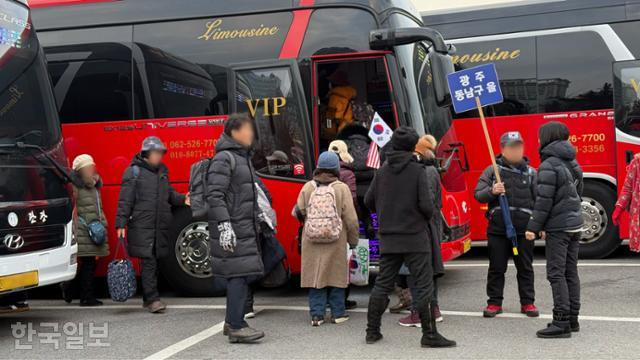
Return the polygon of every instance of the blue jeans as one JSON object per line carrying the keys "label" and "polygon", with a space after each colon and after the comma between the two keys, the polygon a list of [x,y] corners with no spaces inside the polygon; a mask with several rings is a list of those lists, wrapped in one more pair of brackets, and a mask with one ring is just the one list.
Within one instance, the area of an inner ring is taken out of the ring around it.
{"label": "blue jeans", "polygon": [[342,316],[346,314],[345,305],[345,288],[326,287],[321,289],[309,288],[309,302],[311,317],[315,316],[324,317],[327,303],[329,304],[333,318]]}

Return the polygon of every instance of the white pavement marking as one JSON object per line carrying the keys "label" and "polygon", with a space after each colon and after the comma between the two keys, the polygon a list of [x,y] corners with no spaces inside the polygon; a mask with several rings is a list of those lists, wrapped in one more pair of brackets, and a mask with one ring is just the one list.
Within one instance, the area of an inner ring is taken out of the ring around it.
{"label": "white pavement marking", "polygon": [[[140,309],[140,305],[106,305],[98,307],[92,307],[70,306],[60,305],[62,306],[32,306],[31,310],[77,310],[81,309],[88,310],[130,309]],[[640,317],[624,317],[598,316],[580,315],[580,320],[591,321],[626,322],[636,322],[640,323]],[[307,306],[268,305],[267,305],[262,306],[255,306],[257,310],[256,313],[266,310],[299,311],[310,311]],[[168,305],[167,309],[198,309],[221,310],[225,309],[225,305]],[[478,317],[483,317],[483,312],[450,311],[442,310],[441,312],[445,315],[455,316]],[[516,313],[503,313],[496,316],[507,318],[527,318],[526,314]],[[368,308],[357,308],[348,311],[358,313],[366,313]],[[552,314],[541,314],[539,318],[546,319],[552,319]],[[204,332],[214,328],[216,326],[203,331]],[[215,335],[214,333],[206,337]],[[198,336],[200,333],[193,336]],[[201,341],[205,338],[197,341]]]}
{"label": "white pavement marking", "polygon": [[223,331],[224,321],[223,321],[190,337],[187,338],[167,347],[145,358],[144,360],[162,360],[167,359],[172,356],[202,341]]}
{"label": "white pavement marking", "polygon": [[[640,317],[621,317],[599,316],[588,316],[580,315],[579,318],[580,321],[584,320],[589,321],[599,321],[622,322],[640,322]],[[442,314],[447,315],[458,316],[479,317],[483,317],[483,312],[473,312],[451,311],[444,311],[443,309]],[[501,313],[495,317],[514,318],[528,318],[525,314],[517,313]],[[546,319],[551,319],[554,317],[550,314],[540,314],[539,318]]]}
{"label": "white pavement marking", "polygon": [[[46,306],[48,305],[40,306],[31,306],[31,309],[40,310],[87,310],[92,309],[96,310],[105,309],[137,309],[141,311],[146,311],[146,309],[143,309],[141,304],[137,305],[106,305],[98,307],[90,307],[75,305],[58,305]],[[167,305],[167,309],[201,309],[218,310],[222,310],[226,309],[226,305],[205,305],[193,304],[191,305]]]}
{"label": "white pavement marking", "polygon": [[[143,359],[145,360],[165,360],[192,346],[217,334],[223,331],[225,322],[223,321],[211,327],[178,342],[163,349]],[[262,310],[258,308],[255,312],[256,315]],[[224,310],[224,305],[220,307]],[[213,307],[217,305],[209,305]]]}
{"label": "white pavement marking", "polygon": [[[640,262],[636,263],[618,263],[613,263],[609,262],[605,263],[601,262],[582,262],[578,261],[578,267],[640,267]],[[450,263],[445,263],[445,268],[455,268],[478,267],[489,267],[489,262],[471,261],[454,261]],[[533,265],[535,267],[545,267],[547,262],[534,262]],[[512,263],[509,263],[508,266],[516,266]]]}

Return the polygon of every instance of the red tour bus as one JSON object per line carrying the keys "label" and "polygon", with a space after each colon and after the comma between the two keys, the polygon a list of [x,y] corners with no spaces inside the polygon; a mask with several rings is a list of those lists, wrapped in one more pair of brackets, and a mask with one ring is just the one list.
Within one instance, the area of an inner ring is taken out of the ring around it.
{"label": "red tour bus", "polygon": [[[505,102],[489,109],[488,125],[497,151],[500,133],[510,130],[520,130],[527,144],[526,152],[535,167],[539,164],[537,130],[543,123],[554,120],[564,122],[571,130],[571,140],[578,152],[578,159],[584,170],[583,216],[587,225],[580,248],[580,256],[598,258],[607,256],[619,246],[621,240],[628,237],[628,218],[617,229],[610,219],[619,189],[623,184],[626,166],[634,154],[640,151],[640,122],[637,93],[633,90],[631,78],[638,81],[640,42],[638,35],[640,13],[631,10],[640,6],[639,0],[569,0],[456,13],[424,16],[422,21],[441,32],[447,41],[455,44],[454,64],[459,68],[467,68],[487,62],[494,62],[498,71]],[[476,111],[458,115],[453,124],[457,134],[470,153],[483,155],[470,158],[470,171],[465,174],[468,188],[473,189],[481,172],[490,162],[483,141],[474,141],[482,130]],[[471,208],[473,240],[486,240],[485,207],[473,200]]]}
{"label": "red tour bus", "polygon": [[[447,47],[438,33],[425,27],[409,1],[266,0],[233,2],[149,0],[111,1],[31,1],[55,88],[67,154],[91,153],[97,161],[105,185],[103,189],[105,212],[113,224],[122,173],[145,136],[158,135],[170,148],[166,159],[175,188],[186,193],[191,163],[211,155],[227,114],[244,110],[254,115],[258,139],[253,164],[272,193],[279,218],[278,238],[286,249],[291,272],[300,271],[298,224],[290,215],[299,190],[311,177],[316,156],[337,136],[328,126],[327,96],[332,82],[338,76],[358,93],[352,102],[354,114],[357,108],[376,111],[393,128],[406,123],[421,133],[432,132],[441,142],[436,154],[442,159],[443,213],[448,229],[442,251],[445,261],[463,254],[470,247],[470,219],[467,213],[468,191],[462,175],[466,167],[464,149],[452,128],[445,74],[453,69]],[[192,219],[189,208],[177,208],[170,233],[176,255],[163,260],[161,270],[172,286],[182,294],[204,295],[217,293],[218,288],[210,275],[207,223],[201,219]],[[377,256],[377,240],[370,239],[374,263]],[[110,242],[116,242],[111,230]]]}

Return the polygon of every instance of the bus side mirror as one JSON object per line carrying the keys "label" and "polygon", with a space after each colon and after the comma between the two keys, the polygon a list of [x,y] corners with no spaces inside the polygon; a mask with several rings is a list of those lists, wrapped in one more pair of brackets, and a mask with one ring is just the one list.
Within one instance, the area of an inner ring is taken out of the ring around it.
{"label": "bus side mirror", "polygon": [[389,49],[395,46],[404,45],[423,41],[427,41],[432,44],[435,51],[442,54],[447,54],[449,49],[444,40],[439,32],[433,29],[425,27],[412,27],[410,28],[388,28],[372,30],[370,33],[370,48],[373,50],[384,50]]}
{"label": "bus side mirror", "polygon": [[370,48],[373,50],[387,50],[391,49],[395,46],[410,44],[425,41],[431,43],[430,58],[430,65],[433,77],[434,93],[437,105],[441,107],[445,107],[451,104],[451,96],[448,89],[448,85],[446,75],[454,71],[451,57],[448,55],[451,48],[445,43],[441,34],[437,31],[433,29],[425,27],[413,27],[411,28],[388,28],[372,30],[370,33]]}
{"label": "bus side mirror", "polygon": [[431,71],[433,82],[433,86],[436,103],[439,107],[445,107],[451,105],[452,100],[448,86],[447,75],[455,71],[452,60],[450,56],[435,52],[431,52],[429,56]]}

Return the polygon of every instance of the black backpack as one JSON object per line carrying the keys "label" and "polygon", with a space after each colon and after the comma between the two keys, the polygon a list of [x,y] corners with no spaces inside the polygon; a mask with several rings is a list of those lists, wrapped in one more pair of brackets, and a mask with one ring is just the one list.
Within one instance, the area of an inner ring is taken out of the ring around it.
{"label": "black backpack", "polygon": [[[207,190],[207,178],[209,169],[212,162],[213,158],[205,158],[195,163],[191,166],[190,173],[189,186],[190,208],[192,212],[192,217],[196,219],[201,219],[206,217],[208,211],[208,207],[206,198]],[[236,166],[236,160],[233,154],[227,151],[223,151],[220,153],[226,153],[230,160],[232,174]]]}
{"label": "black backpack", "polygon": [[352,156],[354,160],[352,164],[353,171],[364,171],[369,169],[366,164],[370,145],[367,138],[363,136],[357,135],[359,136],[352,136],[345,140],[348,146],[348,151]]}

